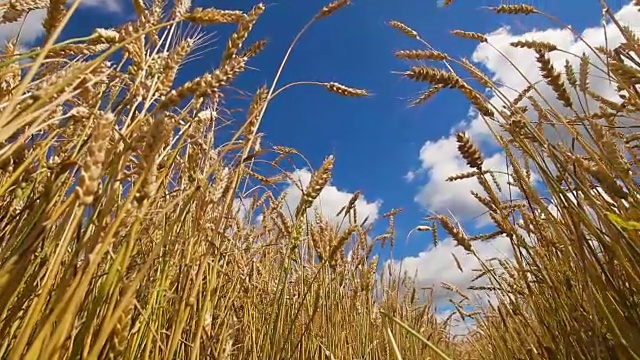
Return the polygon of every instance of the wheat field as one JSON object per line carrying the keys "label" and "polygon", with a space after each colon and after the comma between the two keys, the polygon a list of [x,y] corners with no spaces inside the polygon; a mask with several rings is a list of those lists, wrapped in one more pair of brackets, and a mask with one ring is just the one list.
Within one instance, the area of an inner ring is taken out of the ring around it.
{"label": "wheat field", "polygon": [[[437,236],[439,227],[469,254],[477,256],[483,268],[471,290],[487,293],[496,300],[488,306],[475,305],[465,296],[453,302],[455,310],[445,322],[436,316],[430,292],[381,263],[375,248],[391,249],[395,241],[394,221],[402,212],[394,209],[380,217],[390,226],[387,233],[375,236],[356,211],[357,192],[339,213],[345,226],[336,227],[311,206],[331,179],[335,158],[329,155],[314,172],[296,208],[287,209],[275,185],[290,178],[285,159],[304,157],[296,149],[262,143],[260,127],[271,99],[293,84],[277,85],[292,49],[306,30],[350,5],[350,0],[338,0],[323,6],[294,39],[272,83],[256,89],[244,89],[252,99],[230,127],[220,121],[235,80],[269,44],[263,40],[248,44],[247,37],[267,8],[260,2],[247,11],[192,7],[189,0],[133,2],[136,18],[111,29],[93,28],[85,38],[58,39],[81,1],[14,0],[0,4],[0,24],[16,23],[32,10],[46,9],[45,35],[38,47],[21,48],[17,38],[5,44],[0,65],[0,359],[640,359],[640,185],[640,138],[635,121],[640,121],[640,36],[629,26],[619,23],[603,2],[603,18],[613,22],[625,41],[615,48],[593,47],[598,63],[579,53],[579,67],[556,68],[549,56],[561,50],[556,44],[523,40],[510,45],[533,52],[544,84],[531,83],[503,108],[489,101],[478,86],[500,93],[500,86],[468,60],[451,56],[431,47],[421,35],[399,20],[389,20],[389,28],[414,40],[415,47],[394,53],[409,65],[397,77],[424,84],[425,90],[409,104],[420,107],[440,91],[459,91],[479,113],[508,158],[509,190],[520,195],[505,199],[498,194],[497,172],[485,165],[485,158],[471,135],[457,133],[459,154],[473,171],[450,176],[449,180],[475,179],[484,192],[472,194],[485,208],[496,231],[471,237],[457,222],[454,214],[432,214],[415,229]],[[176,73],[214,40],[203,30],[230,23],[237,29],[228,39],[215,40],[224,49],[217,69],[177,85]],[[478,257],[473,246],[498,237],[508,238],[515,260],[494,265]],[[370,91],[332,82],[304,82],[345,98],[368,97]],[[527,4],[491,7],[496,14],[556,18]],[[587,78],[595,73],[617,85],[619,101],[612,101],[591,88]],[[452,317],[476,323],[473,330],[462,337],[451,334]],[[484,34],[455,30],[450,36],[487,44]],[[279,174],[262,174],[256,163],[267,155]],[[542,97],[541,85],[552,88],[555,98]],[[246,210],[237,207],[238,198],[248,199]],[[222,143],[215,138],[222,132],[230,139]],[[561,138],[546,136],[552,131],[564,134]]]}

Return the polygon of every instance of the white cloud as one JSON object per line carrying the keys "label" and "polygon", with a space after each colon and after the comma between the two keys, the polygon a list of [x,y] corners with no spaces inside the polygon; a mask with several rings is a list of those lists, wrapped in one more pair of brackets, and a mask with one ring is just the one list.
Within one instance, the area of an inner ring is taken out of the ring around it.
{"label": "white cloud", "polygon": [[[507,260],[513,257],[513,249],[508,238],[502,236],[490,241],[477,241],[473,243],[477,257],[460,247],[450,238],[445,239],[436,247],[432,247],[414,256],[409,256],[399,260],[393,260],[391,265],[396,272],[411,277],[416,283],[418,287],[434,287],[434,300],[437,304],[441,304],[449,298],[459,298],[456,294],[445,290],[440,286],[444,282],[455,286],[473,300],[474,295],[480,295],[479,293],[467,291],[467,288],[471,285],[471,281],[478,275],[481,268],[480,259],[488,265],[497,266],[494,262],[495,259]],[[486,279],[482,278],[477,280],[474,285],[486,284]],[[458,268],[453,255],[458,259],[462,272]]]}
{"label": "white cloud", "polygon": [[8,24],[0,24],[0,45],[3,45],[17,35],[22,27],[22,30],[20,34],[21,43],[25,43],[29,44],[33,42],[44,33],[41,24],[46,15],[46,9],[40,9],[31,12],[22,20]]}
{"label": "white cloud", "polygon": [[234,214],[239,218],[243,220],[244,221],[248,220],[246,219],[247,215],[252,215],[254,214],[249,214],[249,212],[251,204],[251,199],[245,198],[237,198],[233,200],[232,209]]}
{"label": "white cloud", "polygon": [[415,179],[416,175],[416,172],[414,171],[409,171],[405,174],[404,178],[407,182],[411,182]]}
{"label": "white cloud", "polygon": [[[336,216],[340,209],[347,204],[352,197],[353,193],[339,189],[335,186],[329,183],[322,191],[318,197],[313,203],[312,208],[318,209],[322,215],[330,221],[335,226],[342,225],[342,228],[349,225],[346,221],[342,223],[342,216]],[[298,187],[306,188],[311,178],[311,171],[304,169],[302,170],[297,170],[291,174],[296,183],[289,181],[288,186],[284,191],[286,192],[285,201],[287,208],[285,211],[293,213],[301,198],[302,193]],[[359,222],[368,217],[367,224],[371,223],[379,217],[379,212],[382,201],[378,200],[371,202],[367,201],[364,196],[361,195],[356,202],[355,206],[358,216]]]}
{"label": "white cloud", "polygon": [[[451,211],[459,220],[477,217],[479,226],[485,224],[486,217],[480,215],[487,209],[470,195],[470,191],[474,191],[484,196],[483,190],[474,178],[449,182],[445,181],[450,176],[471,171],[463,159],[458,155],[457,144],[455,137],[447,137],[434,141],[427,141],[420,150],[421,170],[429,173],[429,180],[421,188],[415,199],[418,203],[431,211],[443,213]],[[498,171],[506,172],[506,166],[504,154],[496,153],[484,159],[485,168]],[[507,180],[507,175],[497,174],[496,177],[501,187],[501,192],[493,188],[503,199],[509,196]],[[518,195],[512,192],[512,196]]]}
{"label": "white cloud", "polygon": [[[519,91],[525,88],[530,82],[542,80],[533,50],[514,48],[509,43],[520,40],[534,40],[551,42],[567,53],[580,55],[584,53],[590,56],[592,62],[602,68],[604,67],[589,49],[585,42],[593,47],[606,45],[610,48],[614,48],[623,41],[623,37],[613,24],[606,26],[606,39],[604,29],[598,26],[584,30],[581,34],[582,40],[566,29],[556,29],[538,30],[522,34],[515,34],[510,27],[502,27],[487,35],[489,43],[482,43],[477,46],[472,56],[472,60],[484,68],[497,84],[503,84],[496,93],[500,93],[512,100]],[[473,179],[449,183],[444,180],[449,176],[469,170],[463,160],[459,158],[453,128],[452,134],[435,141],[426,141],[419,153],[420,167],[411,171],[413,175],[424,174],[427,180],[420,188],[415,200],[429,211],[443,212],[450,211],[461,221],[480,215],[484,209],[470,194],[470,190],[478,191],[479,187]],[[484,120],[473,112],[471,118],[457,125],[454,129],[467,132],[473,140],[480,145],[492,142],[492,135]],[[611,100],[618,100],[615,84],[611,84],[599,71],[592,66],[589,81],[592,90],[602,96]],[[640,13],[632,4],[622,8],[616,15],[620,23],[635,25],[634,30],[640,30]],[[557,51],[551,54],[550,58],[558,71],[563,71],[565,62],[569,61],[577,71],[580,59],[576,56]],[[495,153],[485,160],[487,169],[506,171],[504,153]],[[545,99],[558,110],[562,109],[548,85],[542,83],[537,88]],[[545,131],[545,136],[566,141],[566,132],[548,127]],[[489,96],[492,103],[501,108],[504,103],[503,99],[494,94]],[[506,176],[501,176],[499,182],[506,191]],[[591,110],[595,109],[595,102],[590,99]],[[525,99],[522,105],[528,104]]]}
{"label": "white cloud", "polygon": [[[33,44],[44,32],[42,25],[42,21],[46,18],[47,9],[38,9],[28,13],[28,15],[19,21],[7,24],[0,24],[0,47],[8,41],[15,37],[19,32],[21,28],[20,39],[22,44]],[[80,6],[90,8],[99,8],[101,12],[111,12],[113,13],[122,11],[122,3],[118,0],[81,0]],[[0,11],[0,16],[2,16],[3,11]]]}
{"label": "white cloud", "polygon": [[[606,63],[602,62],[602,55],[595,54],[591,49],[601,46],[613,49],[625,40],[614,24],[608,24],[604,30],[601,26],[584,29],[579,38],[568,29],[552,29],[533,31],[522,34],[516,34],[508,27],[503,27],[487,35],[489,42],[480,44],[473,53],[472,60],[485,68],[497,84],[504,84],[497,90],[510,100],[531,83],[537,83],[536,88],[540,94],[530,92],[536,99],[545,99],[544,106],[549,105],[559,112],[573,115],[560,104],[551,88],[543,82],[534,51],[526,49],[516,48],[510,45],[513,41],[532,40],[554,43],[561,51],[552,52],[549,57],[557,71],[564,73],[564,67],[567,60],[572,66],[575,72],[579,70],[580,56],[585,53],[591,61],[589,82],[591,90],[608,100],[620,101],[614,82],[609,82],[606,71]],[[624,7],[615,16],[621,23],[630,25],[636,32],[640,31],[640,14],[632,4]],[[597,110],[597,102],[590,97],[586,99],[570,91],[571,98],[578,112],[584,109]],[[469,125],[468,130],[474,137],[490,137],[489,129],[480,118],[474,118]],[[554,139],[568,141],[567,132],[547,126],[545,130],[545,135]],[[504,99],[494,95],[490,100],[498,107],[504,105]],[[525,99],[520,105],[529,105],[529,101]],[[534,110],[529,106],[529,115],[534,115]]]}
{"label": "white cloud", "polygon": [[454,336],[454,340],[468,334],[476,328],[476,322],[471,318],[467,317],[463,320],[460,316],[454,309],[448,309],[436,313],[436,317],[438,321],[442,323],[446,323],[448,326],[449,333]]}

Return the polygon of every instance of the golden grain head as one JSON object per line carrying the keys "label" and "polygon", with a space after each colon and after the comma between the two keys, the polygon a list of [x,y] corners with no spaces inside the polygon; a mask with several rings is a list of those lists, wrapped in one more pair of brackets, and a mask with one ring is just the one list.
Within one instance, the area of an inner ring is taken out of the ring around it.
{"label": "golden grain head", "polygon": [[442,61],[449,60],[449,56],[439,51],[425,50],[402,50],[396,52],[395,56],[402,59],[413,60],[429,60]]}
{"label": "golden grain head", "polygon": [[116,30],[111,29],[98,28],[94,30],[93,36],[98,43],[116,44],[120,39],[120,35]]}
{"label": "golden grain head", "polygon": [[404,76],[411,80],[430,83],[433,85],[440,85],[449,88],[461,88],[466,85],[463,80],[453,73],[441,69],[424,66],[414,66],[404,73]]}
{"label": "golden grain head", "polygon": [[521,40],[510,43],[511,46],[519,48],[523,48],[541,51],[550,52],[554,51],[558,49],[556,45],[552,43],[543,41],[527,40]]}
{"label": "golden grain head", "polygon": [[538,13],[538,10],[534,6],[526,4],[518,4],[514,5],[501,5],[497,7],[493,8],[496,13],[500,14],[523,15],[528,15]]}
{"label": "golden grain head", "polygon": [[239,56],[241,57],[248,58],[254,57],[264,50],[268,42],[266,39],[261,39],[247,46]]}
{"label": "golden grain head", "polygon": [[196,8],[184,15],[185,19],[195,24],[205,26],[203,25],[208,25],[226,23],[238,23],[246,19],[246,15],[240,11],[223,10],[213,9]]}
{"label": "golden grain head", "polygon": [[558,100],[561,101],[564,107],[569,108],[573,108],[573,101],[561,78],[560,73],[556,71],[547,55],[545,51],[541,50],[535,50],[536,54],[536,60],[539,64],[540,70],[542,76],[555,93]]}
{"label": "golden grain head", "polygon": [[481,153],[477,147],[473,144],[467,134],[463,132],[456,133],[456,140],[458,143],[458,151],[465,160],[468,166],[479,171],[481,171],[482,166],[484,161]]}
{"label": "golden grain head", "polygon": [[453,35],[461,38],[468,39],[485,43],[488,41],[487,37],[479,33],[474,32],[470,32],[459,30],[452,30],[451,33]]}
{"label": "golden grain head", "polygon": [[327,17],[331,15],[337,11],[345,7],[351,3],[351,1],[349,0],[336,0],[323,7],[321,10],[317,15],[316,13],[315,19],[321,19]]}
{"label": "golden grain head", "polygon": [[230,36],[228,40],[227,45],[222,57],[221,64],[224,64],[230,61],[240,48],[248,36],[258,19],[265,10],[265,6],[263,3],[259,3],[251,9],[243,19],[239,22],[237,31]]}
{"label": "golden grain head", "polygon": [[432,87],[424,91],[418,96],[413,100],[410,102],[410,106],[417,106],[426,102],[430,99],[442,89],[445,87],[442,85],[435,85]]}
{"label": "golden grain head", "polygon": [[417,32],[406,25],[398,21],[394,20],[388,22],[388,25],[398,30],[404,34],[412,38],[418,39],[419,37],[418,33]]}
{"label": "golden grain head", "polygon": [[365,97],[370,95],[366,90],[353,88],[342,85],[334,82],[332,82],[323,84],[328,91],[344,96],[349,97]]}

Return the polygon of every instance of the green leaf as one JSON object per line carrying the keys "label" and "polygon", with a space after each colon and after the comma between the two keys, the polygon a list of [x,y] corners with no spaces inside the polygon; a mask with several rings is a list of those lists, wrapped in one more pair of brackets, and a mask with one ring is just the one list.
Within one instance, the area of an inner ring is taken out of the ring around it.
{"label": "green leaf", "polygon": [[640,223],[635,221],[630,221],[624,220],[621,218],[616,214],[609,212],[605,213],[609,219],[614,223],[619,226],[625,229],[632,230],[640,230]]}

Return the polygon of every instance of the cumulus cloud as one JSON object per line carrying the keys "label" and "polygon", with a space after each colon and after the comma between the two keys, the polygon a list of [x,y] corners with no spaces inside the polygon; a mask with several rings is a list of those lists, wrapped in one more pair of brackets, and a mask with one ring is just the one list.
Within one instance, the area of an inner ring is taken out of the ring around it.
{"label": "cumulus cloud", "polygon": [[[607,66],[602,57],[591,50],[600,47],[613,49],[625,40],[614,24],[609,23],[605,29],[601,26],[584,29],[577,37],[570,29],[552,29],[533,31],[522,34],[516,34],[508,27],[502,27],[487,35],[489,42],[480,44],[473,53],[472,60],[485,68],[496,84],[504,84],[495,92],[503,96],[494,96],[489,100],[498,107],[505,105],[505,100],[511,100],[531,83],[535,83],[538,94],[531,91],[531,95],[549,105],[559,112],[572,115],[570,110],[564,108],[551,89],[543,80],[536,59],[536,55],[532,50],[516,48],[510,45],[514,41],[532,40],[552,43],[562,50],[551,53],[549,57],[554,67],[559,71],[564,72],[564,67],[567,62],[578,72],[581,54],[588,55],[591,64],[589,82],[591,90],[609,100],[620,101],[614,82],[610,82],[605,70]],[[640,31],[640,14],[634,5],[630,4],[621,9],[616,15],[617,20],[630,26],[636,32]],[[578,112],[597,110],[597,103],[594,99],[570,92],[572,100]],[[489,129],[481,118],[474,118],[468,126],[468,132],[479,138],[490,137]],[[569,137],[565,130],[547,126],[544,131],[546,136],[555,140],[568,141]],[[528,115],[533,119],[534,111],[530,105]],[[530,104],[526,99],[520,104],[525,106]]]}
{"label": "cumulus cloud", "polygon": [[[44,30],[41,23],[46,18],[47,9],[39,9],[30,12],[23,18],[16,22],[5,24],[0,24],[0,45],[2,45],[16,36],[20,31],[20,39],[22,44],[31,44],[44,34]],[[88,8],[99,8],[103,12],[111,12],[113,13],[122,11],[122,3],[118,0],[81,0],[80,6]],[[3,11],[0,11],[0,16],[2,16]]]}
{"label": "cumulus cloud", "polygon": [[[349,225],[342,222],[342,216],[336,216],[342,207],[346,205],[352,197],[353,193],[341,189],[329,183],[322,191],[311,207],[316,209],[334,225],[344,227]],[[301,170],[297,170],[291,174],[294,181],[289,180],[287,188],[283,191],[286,193],[285,197],[285,201],[287,208],[285,211],[293,212],[300,201],[302,194],[300,188],[307,188],[312,175],[310,171],[306,169]],[[378,200],[371,202],[367,201],[364,196],[360,196],[355,205],[358,217],[361,221],[367,218],[367,224],[371,223],[379,217],[379,212],[382,201]]]}
{"label": "cumulus cloud", "polygon": [[[544,97],[558,112],[562,109],[553,92],[542,80],[533,50],[515,48],[510,45],[513,41],[526,40],[534,40],[551,42],[567,53],[558,51],[551,53],[550,58],[556,69],[562,70],[567,60],[575,69],[579,68],[579,57],[572,54],[589,56],[592,63],[589,81],[591,89],[600,95],[610,100],[619,100],[615,85],[609,82],[602,71],[597,69],[606,67],[588,47],[606,46],[613,49],[623,41],[623,37],[613,24],[607,24],[606,29],[601,26],[586,29],[577,36],[568,29],[553,29],[539,30],[518,34],[508,27],[502,27],[486,35],[489,43],[480,43],[473,53],[471,59],[487,72],[496,84],[503,84],[489,96],[490,101],[500,108],[531,83],[540,82],[537,88],[541,95],[535,97]],[[445,182],[446,177],[469,170],[457,154],[455,135],[452,130],[452,134],[435,141],[427,141],[420,151],[419,158],[420,164],[418,168],[411,171],[413,181],[418,173],[426,181],[420,188],[414,200],[429,210],[438,212],[450,211],[461,221],[477,216],[484,210],[470,194],[470,190],[478,191],[479,187],[471,179],[460,182]],[[466,131],[476,143],[487,145],[492,143],[491,132],[484,119],[472,111],[473,116],[454,127],[455,131]],[[631,25],[635,31],[640,31],[640,14],[634,6],[630,4],[621,9],[615,16],[621,23]],[[491,155],[486,161],[487,168],[500,171],[506,170],[504,153],[499,152]],[[545,136],[561,141],[568,138],[563,130],[549,126],[545,131]],[[596,108],[594,100],[574,97],[574,103],[589,106],[592,110]],[[506,176],[501,176],[498,181],[505,191],[507,180]],[[526,99],[521,105],[527,105]]]}
{"label": "cumulus cloud", "polygon": [[244,221],[248,220],[246,215],[254,215],[249,213],[251,204],[251,199],[247,198],[237,198],[233,200],[232,209],[233,213],[238,216],[238,218],[242,219]]}
{"label": "cumulus cloud", "polygon": [[449,333],[454,336],[454,339],[466,335],[475,329],[476,323],[474,319],[466,317],[463,321],[459,316],[454,309],[448,309],[436,313],[436,317],[438,321],[442,323],[446,322],[449,327]]}
{"label": "cumulus cloud", "polygon": [[46,15],[46,9],[40,9],[31,12],[22,20],[13,23],[0,25],[0,44],[4,44],[13,38],[19,33],[21,28],[22,28],[20,35],[21,43],[31,44],[43,34],[43,29],[41,24]]}
{"label": "cumulus cloud", "polygon": [[[429,178],[414,199],[421,205],[431,211],[443,213],[450,212],[460,219],[476,218],[478,226],[486,223],[487,217],[483,215],[486,209],[475,198],[470,195],[471,190],[483,195],[483,190],[474,177],[449,183],[446,179],[450,176],[467,172],[472,170],[458,154],[456,138],[452,136],[433,141],[427,141],[420,150],[421,170],[429,174]],[[499,152],[485,158],[484,164],[486,168],[505,173],[506,169],[505,155]],[[508,187],[508,176],[499,173],[495,176],[500,186],[500,192],[497,188],[493,188],[501,197],[505,198],[509,196]],[[512,192],[511,196],[517,195]]]}
{"label": "cumulus cloud", "polygon": [[407,182],[411,182],[415,179],[416,175],[416,172],[414,171],[409,171],[405,174],[404,178]]}
{"label": "cumulus cloud", "polygon": [[[430,248],[414,256],[409,256],[399,260],[391,260],[391,265],[397,273],[411,277],[418,287],[434,287],[433,298],[436,304],[441,304],[449,298],[457,298],[456,294],[442,288],[440,284],[445,283],[453,285],[468,296],[472,298],[481,293],[471,292],[467,290],[473,279],[478,275],[481,268],[480,259],[488,265],[498,259],[507,260],[513,258],[513,249],[508,238],[501,236],[491,241],[474,243],[476,255],[470,254],[460,247],[450,238],[445,239],[436,247]],[[474,285],[486,284],[481,277]],[[461,272],[457,265],[454,256],[459,261]]]}

